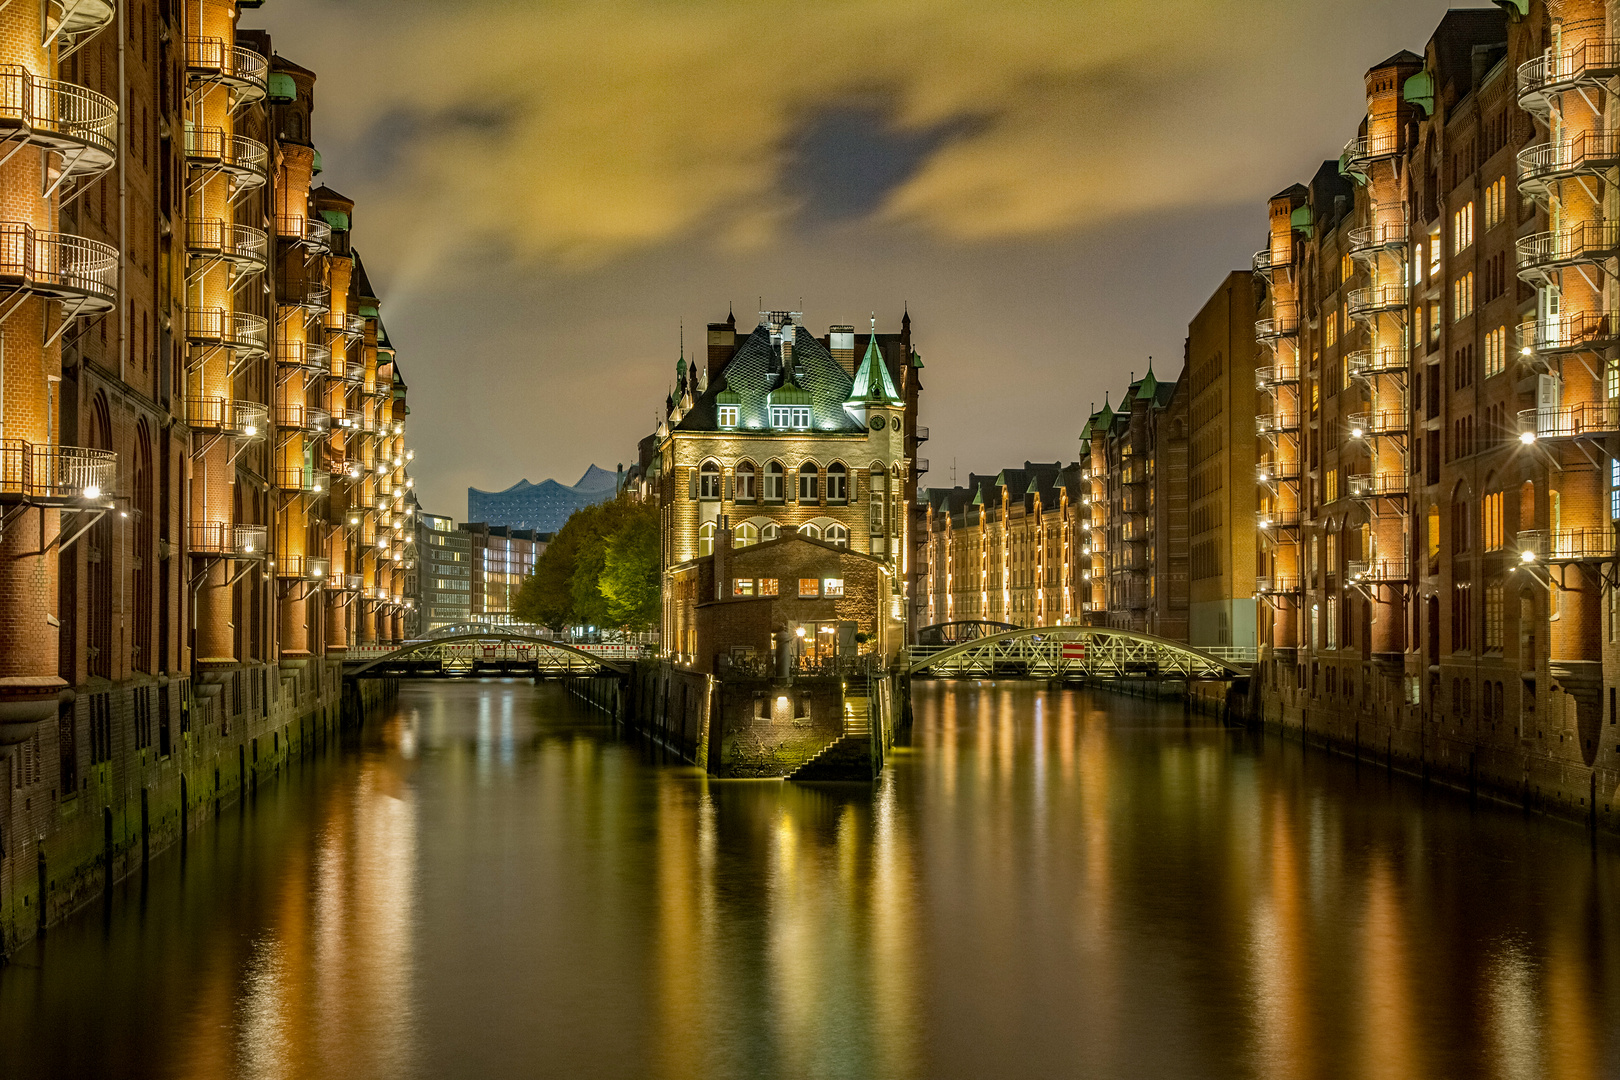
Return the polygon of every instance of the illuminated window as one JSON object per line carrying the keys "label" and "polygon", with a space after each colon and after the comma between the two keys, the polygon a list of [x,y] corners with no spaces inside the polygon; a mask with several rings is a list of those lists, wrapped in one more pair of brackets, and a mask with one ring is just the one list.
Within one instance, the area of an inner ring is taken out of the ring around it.
{"label": "illuminated window", "polygon": [[762,578],[758,580],[758,595],[763,596],[775,596],[779,594],[778,579],[774,578]]}
{"label": "illuminated window", "polygon": [[1429,276],[1433,278],[1438,277],[1441,272],[1442,254],[1438,229],[1430,233],[1428,244],[1429,248]]}
{"label": "illuminated window", "polygon": [[754,464],[745,460],[737,465],[735,471],[735,500],[740,501],[753,501],[756,497],[756,472]]}
{"label": "illuminated window", "polygon": [[734,579],[733,595],[741,597],[744,596],[753,596],[755,593],[755,583],[753,579]]}
{"label": "illuminated window", "polygon": [[751,523],[744,523],[739,525],[735,531],[734,546],[738,548],[746,548],[759,542],[759,528]]}
{"label": "illuminated window", "polygon": [[799,597],[815,597],[820,595],[820,579],[812,578],[799,579],[798,590]]}
{"label": "illuminated window", "polygon": [[769,502],[782,502],[785,497],[785,471],[783,465],[779,462],[773,461],[766,464],[764,482],[764,499]]}
{"label": "illuminated window", "polygon": [[1487,187],[1485,194],[1484,217],[1484,227],[1489,230],[1506,219],[1506,177],[1501,177]]}
{"label": "illuminated window", "polygon": [[1341,257],[1340,268],[1340,274],[1341,282],[1350,280],[1354,272],[1353,262],[1350,255],[1346,254]]}
{"label": "illuminated window", "polygon": [[1453,322],[1458,321],[1471,315],[1474,309],[1474,276],[1471,271],[1455,279],[1453,286]]}
{"label": "illuminated window", "polygon": [[842,596],[844,593],[844,584],[843,579],[837,578],[827,578],[823,580],[823,595],[829,597]]}
{"label": "illuminated window", "polygon": [[761,535],[763,541],[773,541],[780,538],[780,527],[774,523],[768,523],[762,528]]}
{"label": "illuminated window", "polygon": [[1338,311],[1336,310],[1327,315],[1325,322],[1325,346],[1331,348],[1336,345],[1338,338]]}
{"label": "illuminated window", "polygon": [[791,410],[790,420],[792,428],[799,429],[806,429],[810,427],[811,421],[811,409],[807,406],[793,406]]}
{"label": "illuminated window", "polygon": [[1474,205],[1472,200],[1453,214],[1453,239],[1452,248],[1453,254],[1459,254],[1473,244],[1474,236]]}
{"label": "illuminated window", "polygon": [[818,501],[819,471],[815,463],[804,463],[798,471],[798,499],[802,502],[809,502]]}
{"label": "illuminated window", "polygon": [[739,407],[735,405],[723,405],[718,407],[718,425],[723,428],[729,428],[737,426],[739,417]]}
{"label": "illuminated window", "polygon": [[827,527],[824,536],[825,541],[840,547],[848,547],[848,530],[840,524],[832,524]]}
{"label": "illuminated window", "polygon": [[720,469],[717,463],[713,461],[708,461],[703,463],[700,469],[699,486],[699,498],[704,499],[719,499],[721,491],[721,476]]}
{"label": "illuminated window", "polygon": [[1485,340],[1484,365],[1484,375],[1488,377],[1499,374],[1505,369],[1506,347],[1506,327],[1500,327],[1487,333]]}
{"label": "illuminated window", "polygon": [[713,554],[716,529],[715,523],[706,523],[699,528],[698,535],[698,551],[699,557],[709,556]]}
{"label": "illuminated window", "polygon": [[813,524],[805,524],[798,527],[797,532],[800,536],[812,539],[821,539],[822,535],[820,527]]}
{"label": "illuminated window", "polygon": [[1486,550],[1491,551],[1501,550],[1505,545],[1503,510],[1505,497],[1501,491],[1485,495],[1482,505],[1483,525],[1483,536]]}

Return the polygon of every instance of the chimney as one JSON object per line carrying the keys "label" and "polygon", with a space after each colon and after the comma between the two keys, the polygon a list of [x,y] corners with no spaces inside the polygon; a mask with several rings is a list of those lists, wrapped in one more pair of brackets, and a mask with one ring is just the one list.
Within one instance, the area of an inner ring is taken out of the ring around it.
{"label": "chimney", "polygon": [[854,337],[854,327],[847,325],[836,325],[829,328],[829,350],[834,359],[852,379],[855,372]]}
{"label": "chimney", "polygon": [[707,371],[711,379],[718,374],[721,369],[734,353],[736,348],[736,337],[734,321],[719,323],[710,323],[707,327]]}
{"label": "chimney", "polygon": [[730,527],[728,515],[721,515],[717,522],[714,548],[713,569],[715,588],[715,600],[724,600],[728,595],[728,570],[729,556],[732,546],[732,531]]}

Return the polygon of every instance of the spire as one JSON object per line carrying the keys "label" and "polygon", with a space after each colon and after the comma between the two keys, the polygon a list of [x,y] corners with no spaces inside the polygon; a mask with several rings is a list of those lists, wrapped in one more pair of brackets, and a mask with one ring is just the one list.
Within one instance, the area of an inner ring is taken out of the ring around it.
{"label": "spire", "polygon": [[878,346],[878,337],[874,311],[871,321],[872,328],[867,349],[858,368],[847,400],[852,403],[866,401],[878,403],[898,403],[902,400],[896,389]]}

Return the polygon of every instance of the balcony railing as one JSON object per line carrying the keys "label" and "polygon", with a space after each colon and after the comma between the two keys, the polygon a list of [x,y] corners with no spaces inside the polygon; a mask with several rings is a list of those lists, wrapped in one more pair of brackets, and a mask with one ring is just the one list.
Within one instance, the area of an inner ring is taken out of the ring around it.
{"label": "balcony railing", "polygon": [[1294,481],[1299,479],[1301,467],[1299,460],[1261,463],[1257,467],[1257,483],[1264,485],[1273,485],[1279,482]]}
{"label": "balcony railing", "polygon": [[261,559],[266,557],[268,549],[268,531],[263,525],[235,525],[228,522],[192,522],[188,530],[189,544],[192,554],[205,557],[227,557],[245,559]]}
{"label": "balcony railing", "polygon": [[1271,317],[1258,319],[1255,325],[1256,338],[1264,343],[1297,335],[1299,322],[1297,305],[1291,303],[1274,302]]}
{"label": "balcony railing", "polygon": [[1257,527],[1264,533],[1276,529],[1297,528],[1299,523],[1299,511],[1297,507],[1275,507],[1270,510],[1261,510],[1256,512]]}
{"label": "balcony railing", "polygon": [[1551,109],[1553,96],[1568,90],[1602,83],[1620,73],[1620,43],[1612,39],[1589,39],[1573,49],[1554,54],[1549,52],[1520,66],[1517,73],[1519,100],[1524,108],[1544,115]]}
{"label": "balcony railing", "polygon": [[217,82],[228,86],[244,101],[260,100],[265,94],[268,72],[268,60],[260,54],[249,49],[228,43],[218,38],[188,38],[185,43],[188,73],[195,79]]}
{"label": "balcony railing", "polygon": [[[1396,157],[1402,153],[1401,141],[1397,130],[1392,132],[1376,134],[1369,137],[1351,139],[1346,145],[1340,159],[1340,169],[1343,174],[1364,173],[1369,166],[1378,160]],[[1374,122],[1381,124],[1391,121],[1375,118]]]}
{"label": "balcony railing", "polygon": [[325,581],[331,577],[331,564],[329,558],[299,554],[278,554],[276,558],[276,574],[279,578],[296,580]]}
{"label": "balcony railing", "polygon": [[1408,302],[1410,292],[1406,284],[1402,283],[1377,285],[1349,291],[1346,297],[1347,310],[1350,318],[1370,318],[1386,312],[1404,310]]}
{"label": "balcony railing", "polygon": [[111,497],[116,479],[117,457],[113,451],[66,446],[50,446],[33,444],[21,439],[0,439],[0,499],[15,501],[85,500],[98,503]]}
{"label": "balcony railing", "polygon": [[222,259],[233,264],[244,272],[263,272],[267,265],[268,239],[262,230],[249,226],[230,223],[215,219],[188,221],[186,231],[188,251],[195,256]]}
{"label": "balcony railing", "polygon": [[286,274],[278,274],[277,289],[277,302],[286,307],[299,307],[318,314],[323,314],[330,308],[331,292],[330,286],[318,277]]}
{"label": "balcony railing", "polygon": [[187,331],[189,340],[198,343],[228,347],[244,353],[264,355],[268,352],[268,323],[264,318],[244,312],[229,312],[222,309],[187,309]]}
{"label": "balcony railing", "polygon": [[324,320],[324,325],[328,333],[352,336],[360,336],[364,334],[365,326],[365,318],[356,314],[337,311],[327,311]]}
{"label": "balcony railing", "polygon": [[187,403],[187,415],[190,426],[196,429],[217,431],[235,437],[249,439],[263,437],[268,430],[268,408],[262,403],[221,398],[188,398]]}
{"label": "balcony railing", "polygon": [[332,414],[332,426],[335,431],[359,433],[363,428],[365,418],[361,411],[351,409],[349,410],[334,410]]}
{"label": "balcony railing", "polygon": [[319,217],[303,215],[286,215],[277,217],[277,229],[278,235],[310,248],[319,253],[330,253],[332,229],[329,224]]}
{"label": "balcony railing", "polygon": [[0,138],[10,141],[14,139],[61,152],[63,165],[71,175],[99,174],[112,167],[116,159],[117,137],[117,104],[113,99],[82,86],[36,76],[17,64],[0,65]]}
{"label": "balcony railing", "polygon": [[194,166],[219,169],[231,175],[240,187],[255,188],[267,182],[268,150],[264,144],[248,137],[229,133],[220,128],[188,128],[185,133],[185,151],[188,162]]}
{"label": "balcony railing", "polygon": [[325,486],[325,477],[323,471],[298,466],[278,468],[275,474],[275,485],[278,490],[311,494],[321,494]]}
{"label": "balcony railing", "polygon": [[1408,560],[1404,558],[1380,558],[1360,561],[1353,560],[1348,563],[1348,578],[1351,583],[1370,584],[1392,582],[1402,582],[1408,580]]}
{"label": "balcony railing", "polygon": [[1538,560],[1550,562],[1565,562],[1589,559],[1613,559],[1616,554],[1615,531],[1612,525],[1551,531],[1527,530],[1518,532],[1516,540],[1522,563],[1532,563]]}
{"label": "balcony railing", "polygon": [[278,404],[276,408],[276,424],[278,428],[306,431],[324,431],[330,428],[330,413],[325,409],[310,406],[302,402],[293,401]]}
{"label": "balcony railing", "polygon": [[98,314],[116,309],[118,297],[117,287],[118,257],[116,249],[96,241],[68,234],[36,231],[25,222],[0,222],[0,280],[5,286],[71,302],[73,313],[83,315]]}
{"label": "balcony railing", "polygon": [[1520,274],[1550,271],[1562,267],[1600,263],[1620,253],[1620,225],[1607,222],[1591,222],[1558,231],[1535,234],[1518,240],[1516,244]]}
{"label": "balcony railing", "polygon": [[1297,363],[1259,365],[1255,370],[1257,390],[1269,391],[1278,386],[1299,382],[1299,369]]}
{"label": "balcony railing", "polygon": [[928,441],[930,437],[930,431],[927,426],[919,425],[915,429],[915,440],[919,443]]}
{"label": "balcony railing", "polygon": [[1301,585],[1297,575],[1261,575],[1256,577],[1256,594],[1265,596],[1294,594],[1300,592]]}
{"label": "balcony railing", "polygon": [[1566,439],[1606,437],[1620,432],[1620,400],[1584,402],[1560,407],[1523,410],[1518,415],[1519,430],[1522,438],[1528,433],[1538,439]]}
{"label": "balcony railing", "polygon": [[1349,253],[1354,257],[1366,257],[1382,251],[1405,247],[1409,242],[1410,227],[1404,205],[1372,207],[1373,221],[1367,225],[1350,230],[1347,237]]}
{"label": "balcony railing", "polygon": [[1620,164],[1620,133],[1595,131],[1583,133],[1565,141],[1528,147],[1518,153],[1518,182],[1520,190],[1533,194],[1545,193],[1551,184],[1559,180],[1602,173]]}
{"label": "balcony railing", "polygon": [[1403,472],[1370,474],[1353,474],[1348,477],[1348,487],[1351,498],[1364,499],[1399,497],[1407,496],[1409,489],[1409,476]]}
{"label": "balcony railing", "polygon": [[363,361],[349,361],[341,359],[341,354],[335,354],[328,374],[332,378],[337,379],[352,386],[363,384],[365,373],[365,365]]}
{"label": "balcony railing", "polygon": [[913,474],[920,475],[928,472],[930,468],[930,462],[928,458],[915,458],[913,465]]}
{"label": "balcony railing", "polygon": [[1409,420],[1405,410],[1384,410],[1349,414],[1346,419],[1347,433],[1351,439],[1356,439],[1404,434],[1409,428]]}
{"label": "balcony railing", "polygon": [[1602,350],[1620,343],[1620,311],[1580,311],[1533,323],[1520,324],[1520,346],[1541,354],[1555,354]]}
{"label": "balcony railing", "polygon": [[1409,353],[1404,344],[1354,352],[1345,358],[1351,377],[1370,378],[1382,375],[1405,373],[1409,367]]}
{"label": "balcony railing", "polygon": [[1252,267],[1254,272],[1265,276],[1269,279],[1279,273],[1287,274],[1293,268],[1290,256],[1273,251],[1269,246],[1255,253],[1252,259]]}
{"label": "balcony railing", "polygon": [[276,363],[284,368],[299,369],[307,373],[318,374],[326,374],[330,363],[330,350],[327,346],[295,341],[283,341],[276,344]]}
{"label": "balcony railing", "polygon": [[1256,421],[1257,434],[1266,437],[1270,437],[1298,430],[1299,426],[1299,421],[1297,413],[1290,411],[1279,411],[1274,413],[1257,416]]}

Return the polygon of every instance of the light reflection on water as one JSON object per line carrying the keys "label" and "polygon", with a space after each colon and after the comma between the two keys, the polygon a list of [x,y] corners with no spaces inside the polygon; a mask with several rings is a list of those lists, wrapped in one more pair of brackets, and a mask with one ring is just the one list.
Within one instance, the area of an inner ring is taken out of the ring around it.
{"label": "light reflection on water", "polygon": [[914,746],[897,751],[877,788],[713,781],[622,741],[557,689],[487,683],[407,686],[395,716],[369,726],[361,745],[291,768],[258,796],[118,890],[116,903],[73,920],[0,974],[0,1076],[351,1077],[471,1076],[730,1077],[1583,1077],[1620,1074],[1620,921],[1615,848],[1564,824],[1483,807],[1372,768],[1227,731],[1136,700],[995,684],[918,684]]}

